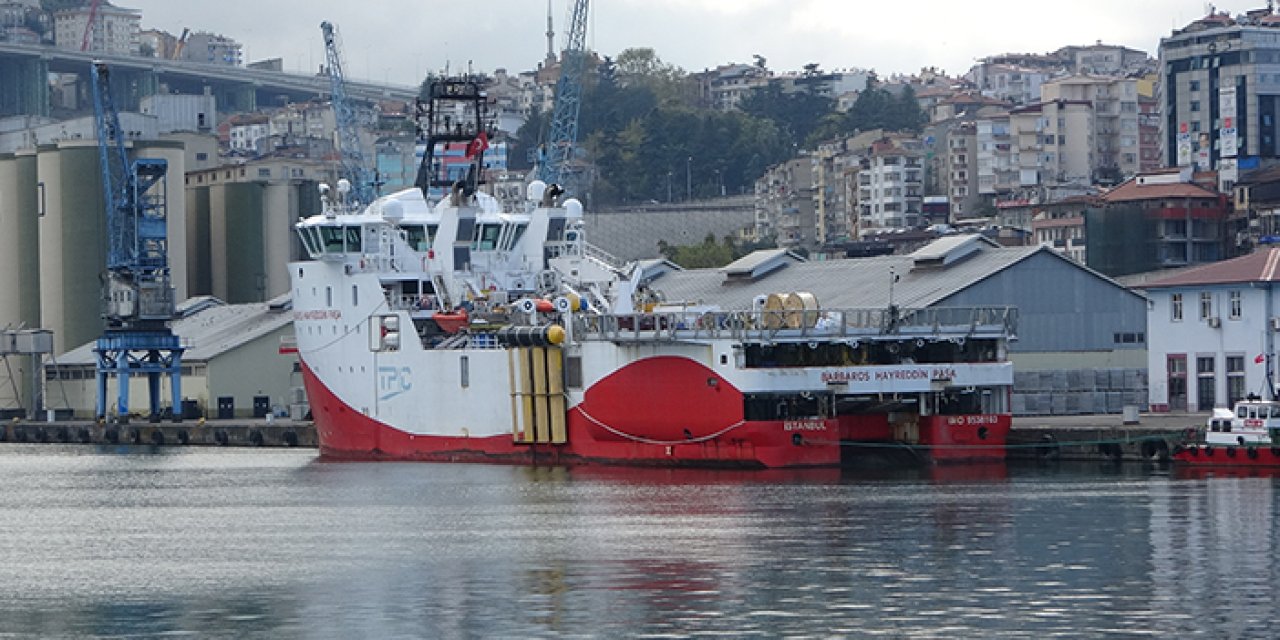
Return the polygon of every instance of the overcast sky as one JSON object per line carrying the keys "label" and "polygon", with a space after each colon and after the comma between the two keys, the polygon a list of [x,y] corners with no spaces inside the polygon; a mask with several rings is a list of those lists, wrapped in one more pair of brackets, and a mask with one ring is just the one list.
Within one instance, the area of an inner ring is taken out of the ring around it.
{"label": "overcast sky", "polygon": [[[774,71],[796,70],[813,61],[826,70],[853,67],[874,69],[883,76],[935,66],[953,75],[966,71],[978,57],[1007,52],[1043,52],[1101,41],[1155,53],[1160,38],[1206,14],[1209,4],[1200,0],[1073,0],[1066,2],[1023,0],[870,2],[866,0],[594,0],[587,43],[605,56],[632,47],[652,47],[666,61],[693,72],[728,62],[752,62],[752,54],[762,54]],[[464,68],[470,60],[480,72],[502,67],[512,72],[532,68],[545,54],[546,0],[221,0],[212,3],[187,0],[115,0],[115,4],[143,11],[142,28],[159,28],[178,35],[184,27],[224,34],[244,44],[247,61],[281,57],[288,72],[315,71],[325,60],[319,22],[328,20],[339,26],[348,77],[416,86],[429,70]],[[553,0],[557,48],[562,47],[570,0]],[[1265,6],[1265,0],[1247,1],[1216,2],[1217,9],[1235,14]]]}

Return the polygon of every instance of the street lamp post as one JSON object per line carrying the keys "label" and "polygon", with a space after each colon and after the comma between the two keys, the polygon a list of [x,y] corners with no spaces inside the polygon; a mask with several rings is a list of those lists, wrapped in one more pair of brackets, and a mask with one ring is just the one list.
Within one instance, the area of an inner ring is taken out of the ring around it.
{"label": "street lamp post", "polygon": [[692,156],[688,156],[686,167],[686,201],[691,201],[691,170]]}
{"label": "street lamp post", "polygon": [[715,169],[714,171],[716,179],[716,183],[719,191],[719,195],[723,198],[726,194],[722,178],[722,173],[720,169]]}
{"label": "street lamp post", "polygon": [[671,204],[672,198],[672,171],[667,171],[667,202]]}

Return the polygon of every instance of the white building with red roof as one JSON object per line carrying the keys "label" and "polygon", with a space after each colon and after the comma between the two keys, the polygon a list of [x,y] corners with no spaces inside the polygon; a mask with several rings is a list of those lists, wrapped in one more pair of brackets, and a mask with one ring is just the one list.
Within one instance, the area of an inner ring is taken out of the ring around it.
{"label": "white building with red roof", "polygon": [[1215,407],[1228,407],[1251,393],[1269,398],[1277,380],[1277,338],[1280,334],[1280,248],[1265,247],[1246,256],[1193,268],[1144,285],[1148,298],[1148,331],[1149,402],[1153,411],[1209,411]]}

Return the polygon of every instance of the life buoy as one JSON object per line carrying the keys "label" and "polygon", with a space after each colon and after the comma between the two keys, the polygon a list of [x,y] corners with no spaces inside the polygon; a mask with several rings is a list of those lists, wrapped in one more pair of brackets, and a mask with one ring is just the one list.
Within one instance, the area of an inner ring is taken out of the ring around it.
{"label": "life buoy", "polygon": [[1204,452],[1207,457],[1212,457],[1214,454],[1214,447],[1205,445]]}
{"label": "life buoy", "polygon": [[1270,451],[1273,457],[1275,457],[1280,458],[1280,447],[1276,447],[1274,446],[1270,448]]}
{"label": "life buoy", "polygon": [[1257,459],[1258,455],[1257,449],[1254,447],[1249,447],[1246,449],[1247,455],[1250,459]]}
{"label": "life buoy", "polygon": [[1192,446],[1189,450],[1192,457],[1198,457],[1200,453],[1200,447],[1196,446]]}
{"label": "life buoy", "polygon": [[1226,455],[1229,457],[1235,457],[1236,453],[1236,448],[1231,446],[1226,447]]}

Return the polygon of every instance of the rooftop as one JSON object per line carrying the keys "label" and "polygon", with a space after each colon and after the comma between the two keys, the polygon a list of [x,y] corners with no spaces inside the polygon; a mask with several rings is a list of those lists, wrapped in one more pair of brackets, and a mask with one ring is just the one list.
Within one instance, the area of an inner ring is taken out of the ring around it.
{"label": "rooftop", "polygon": [[[935,305],[1001,271],[1042,252],[1056,260],[1068,261],[1082,269],[1088,269],[1045,247],[1001,247],[978,235],[956,235],[937,240],[914,254],[805,262],[789,254],[771,257],[785,260],[785,268],[777,268],[753,280],[730,278],[719,269],[693,269],[666,273],[653,281],[653,288],[663,292],[668,301],[717,306],[726,309],[750,309],[754,297],[761,294],[803,291],[812,293],[824,309],[854,309],[885,308],[891,303],[906,308],[922,308]],[[1088,270],[1109,283],[1115,281]]]}
{"label": "rooftop", "polygon": [[1148,184],[1139,184],[1136,178],[1132,178],[1104,194],[1102,198],[1106,203],[1141,201],[1146,200],[1172,198],[1217,198],[1218,194],[1195,184],[1187,182]]}
{"label": "rooftop", "polygon": [[1202,285],[1231,284],[1240,284],[1257,282],[1270,283],[1280,281],[1280,248],[1261,248],[1248,255],[1189,269],[1168,277],[1154,280],[1146,284],[1143,288],[1171,288]]}
{"label": "rooftop", "polygon": [[[292,323],[292,306],[289,293],[266,302],[230,305],[210,296],[191,298],[177,306],[178,319],[172,321],[172,329],[186,349],[182,357],[184,362],[205,362]],[[95,340],[58,357],[58,365],[96,365]]]}

